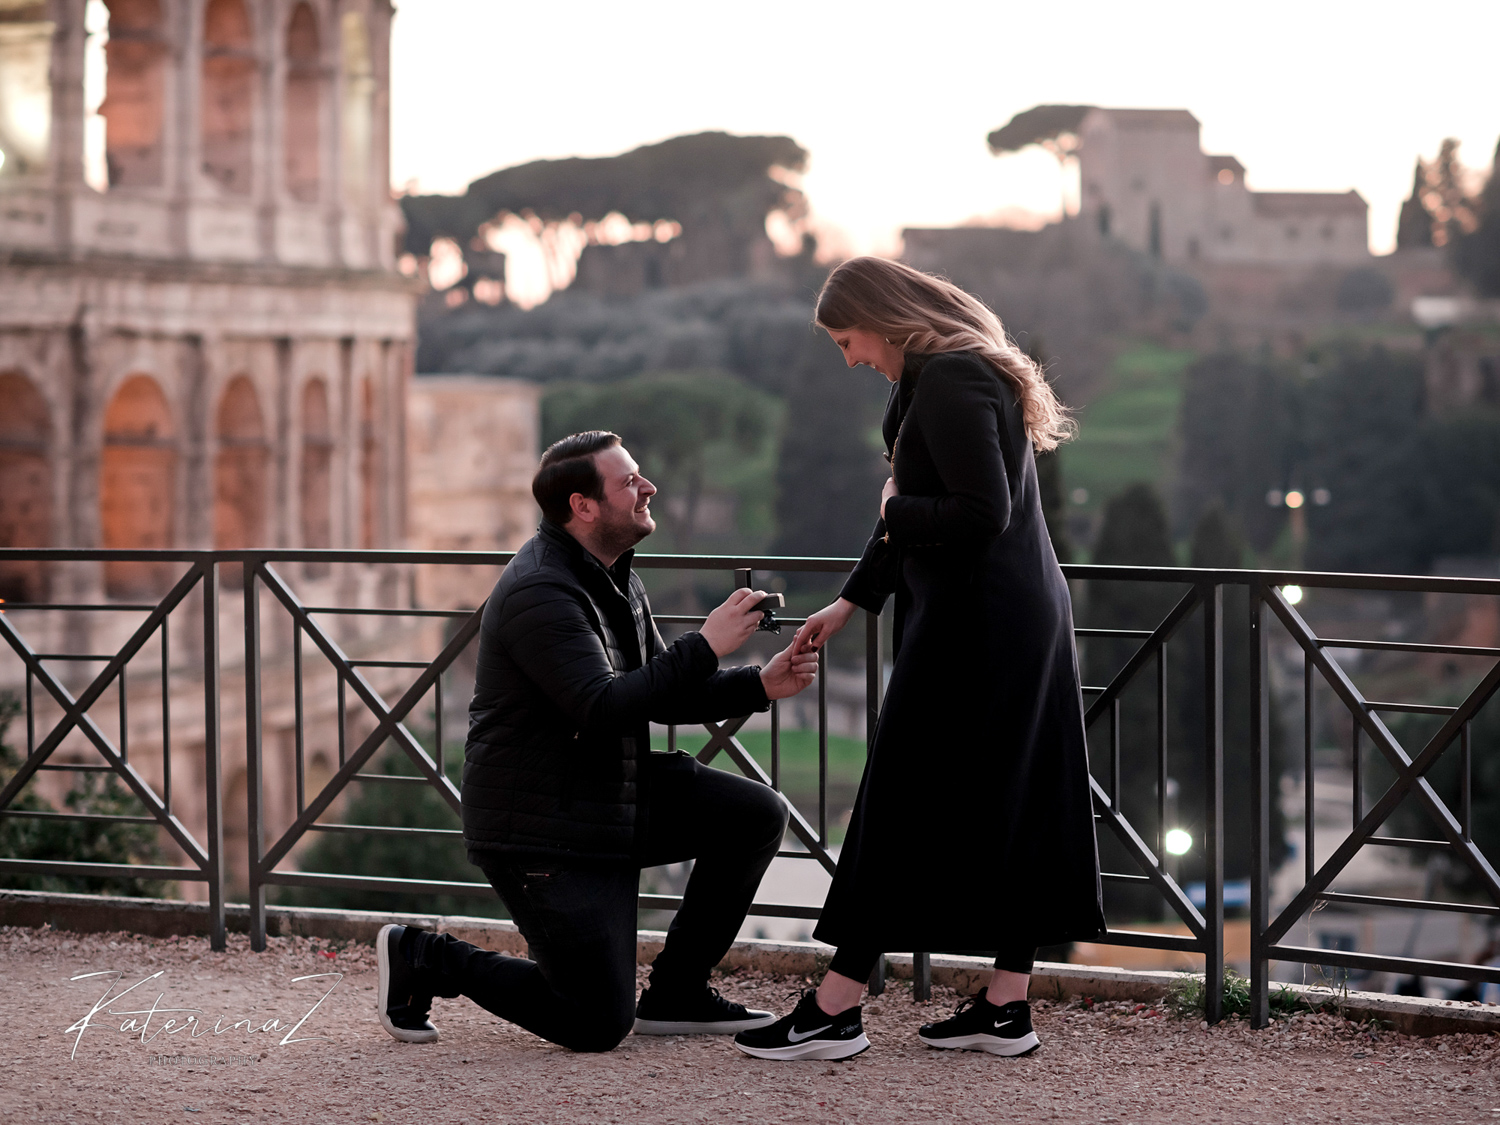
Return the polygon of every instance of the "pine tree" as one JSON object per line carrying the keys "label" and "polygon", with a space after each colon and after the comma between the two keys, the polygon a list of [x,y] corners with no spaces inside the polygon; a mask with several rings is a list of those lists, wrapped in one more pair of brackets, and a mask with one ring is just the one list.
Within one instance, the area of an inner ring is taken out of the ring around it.
{"label": "pine tree", "polygon": [[1397,249],[1429,248],[1434,245],[1433,233],[1434,217],[1424,201],[1424,196],[1428,190],[1428,169],[1426,163],[1419,157],[1416,162],[1411,196],[1403,203],[1398,220]]}
{"label": "pine tree", "polygon": [[1454,247],[1455,266],[1485,297],[1500,297],[1500,142],[1497,146],[1488,180],[1476,203],[1477,227],[1460,239]]}
{"label": "pine tree", "polygon": [[[1149,670],[1127,686],[1120,699],[1121,803],[1125,816],[1147,840],[1156,838],[1156,775],[1157,720],[1154,677]],[[1144,483],[1131,485],[1107,502],[1092,561],[1098,565],[1173,566],[1174,558],[1166,512],[1154,487]],[[1185,590],[1177,585],[1115,580],[1090,580],[1083,623],[1094,628],[1154,630]],[[1085,680],[1089,685],[1106,686],[1143,642],[1135,639],[1089,638],[1083,643]],[[1112,918],[1160,917],[1163,906],[1159,895],[1152,889],[1110,883],[1106,885],[1106,908]],[[1094,775],[1107,785],[1110,774],[1109,721],[1101,718],[1090,731],[1090,757]],[[1105,869],[1135,874],[1135,866],[1110,832],[1099,832],[1100,857]]]}

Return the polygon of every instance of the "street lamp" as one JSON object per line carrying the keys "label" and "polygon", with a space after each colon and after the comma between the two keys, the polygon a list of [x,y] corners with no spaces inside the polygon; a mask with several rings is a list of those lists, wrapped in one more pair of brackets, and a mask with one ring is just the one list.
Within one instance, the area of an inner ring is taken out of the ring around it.
{"label": "street lamp", "polygon": [[1181,828],[1172,828],[1165,834],[1164,843],[1165,851],[1174,856],[1181,856],[1187,853],[1192,847],[1192,837],[1187,831]]}

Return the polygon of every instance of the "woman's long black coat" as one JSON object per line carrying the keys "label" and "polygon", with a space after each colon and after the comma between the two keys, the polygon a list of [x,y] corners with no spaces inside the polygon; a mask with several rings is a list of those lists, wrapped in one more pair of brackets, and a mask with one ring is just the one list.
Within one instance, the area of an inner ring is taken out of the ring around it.
{"label": "woman's long black coat", "polygon": [[910,358],[886,408],[884,434],[898,489],[842,596],[877,612],[891,593],[896,597],[894,665],[838,867],[815,936],[826,943],[884,950],[979,951],[1022,943],[1051,944],[1097,935],[1104,925],[1070,597],[1046,531],[1031,446],[1014,393],[1007,382],[973,352]]}

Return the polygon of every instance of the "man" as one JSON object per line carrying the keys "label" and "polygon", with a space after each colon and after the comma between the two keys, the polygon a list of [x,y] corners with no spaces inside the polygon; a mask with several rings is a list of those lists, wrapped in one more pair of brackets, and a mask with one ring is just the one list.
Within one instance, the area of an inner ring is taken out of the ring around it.
{"label": "man", "polygon": [[[430,1042],[439,1034],[427,1018],[432,996],[466,996],[501,1017],[575,1051],[609,1051],[629,1033],[732,1033],[769,1024],[775,1017],[725,1001],[706,981],[727,950],[783,837],[788,813],[778,794],[757,782],[702,766],[691,755],[651,753],[648,723],[690,723],[748,714],[808,687],[816,672],[816,652],[780,652],[765,668],[718,669],[718,660],[737,649],[758,627],[760,592],[739,589],[709,615],[702,628],[665,645],[651,617],[643,585],[631,569],[634,545],[655,529],[648,505],[656,490],[612,433],[593,431],[566,438],[547,449],[532,485],[544,521],[504,572],[483,613],[462,791],[464,835],[470,859],[483,870],[528,942],[530,959],[505,956],[411,927],[385,926],[377,940],[379,1017],[389,1034],[408,1042]],[[636,907],[640,868],[694,859],[694,870],[638,1008],[635,1001]]]}

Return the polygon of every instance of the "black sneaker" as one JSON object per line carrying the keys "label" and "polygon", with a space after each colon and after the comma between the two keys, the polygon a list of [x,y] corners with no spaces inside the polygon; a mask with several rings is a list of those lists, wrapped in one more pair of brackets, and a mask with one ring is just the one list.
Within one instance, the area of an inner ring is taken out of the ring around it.
{"label": "black sneaker", "polygon": [[409,964],[399,948],[406,927],[389,923],[381,928],[376,943],[379,973],[377,1005],[380,1022],[387,1032],[398,1040],[413,1043],[432,1042],[440,1036],[428,1018],[433,994],[422,989],[421,973]]}
{"label": "black sneaker", "polygon": [[639,999],[633,1032],[643,1035],[732,1034],[769,1025],[775,1021],[774,1013],[752,1009],[724,999],[717,989],[705,986],[698,993],[672,994],[648,986]]}
{"label": "black sneaker", "polygon": [[1023,1056],[1037,1050],[1041,1044],[1031,1025],[1029,1004],[1024,999],[997,1006],[988,1003],[984,989],[979,994],[962,1002],[949,1019],[933,1024],[923,1024],[919,1030],[918,1038],[929,1047],[980,1050],[1001,1056]]}
{"label": "black sneaker", "polygon": [[737,1034],[733,1043],[739,1050],[754,1057],[765,1059],[800,1059],[831,1060],[853,1057],[868,1049],[870,1044],[862,1029],[861,1010],[858,1005],[831,1017],[817,1005],[815,989],[807,989],[789,1016],[764,1027]]}

